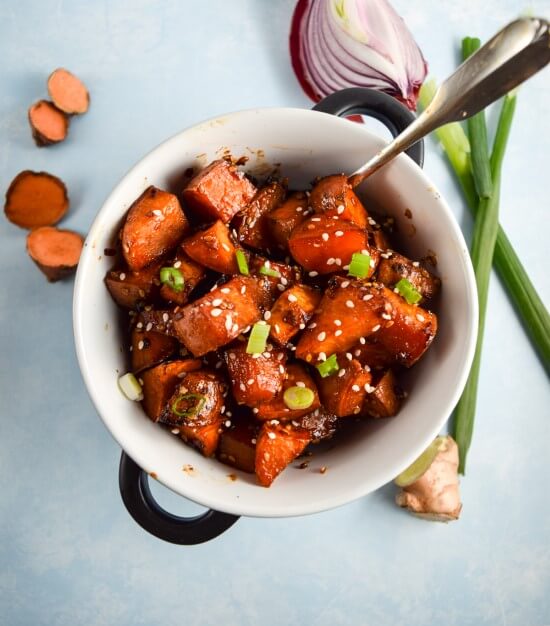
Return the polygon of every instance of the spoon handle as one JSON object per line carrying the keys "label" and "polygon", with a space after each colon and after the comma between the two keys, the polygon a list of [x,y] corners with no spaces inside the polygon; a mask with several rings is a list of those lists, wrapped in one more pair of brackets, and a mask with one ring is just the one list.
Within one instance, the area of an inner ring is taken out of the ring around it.
{"label": "spoon handle", "polygon": [[440,126],[455,121],[460,121],[472,116],[526,80],[546,65],[550,60],[550,23],[542,18],[521,18],[510,23],[458,67],[456,71],[441,84],[430,104],[415,121],[371,159],[348,178],[352,186],[356,186],[400,153]]}

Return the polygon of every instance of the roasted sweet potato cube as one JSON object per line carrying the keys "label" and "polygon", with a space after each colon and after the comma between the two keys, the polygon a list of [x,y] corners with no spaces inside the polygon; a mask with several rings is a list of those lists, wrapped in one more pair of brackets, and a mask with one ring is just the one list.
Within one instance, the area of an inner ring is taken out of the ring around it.
{"label": "roasted sweet potato cube", "polygon": [[240,470],[250,473],[254,473],[255,469],[255,462],[256,444],[260,425],[257,421],[246,418],[233,419],[230,428],[224,428],[220,436],[217,455],[219,460]]}
{"label": "roasted sweet potato cube", "polygon": [[366,228],[368,216],[367,212],[348,181],[347,176],[341,174],[328,176],[321,179],[314,185],[309,198],[310,205],[316,213],[325,215],[330,217],[337,216],[343,220],[349,221],[362,228]]}
{"label": "roasted sweet potato cube", "polygon": [[[261,420],[273,420],[273,419],[285,421],[295,420],[315,410],[320,407],[319,395],[315,383],[303,365],[296,363],[287,366],[287,378],[284,380],[282,390],[271,401],[264,403],[254,409],[255,417]],[[303,386],[310,389],[314,392],[314,399],[311,405],[305,409],[289,409],[284,402],[284,390],[294,386]]]}
{"label": "roasted sweet potato cube", "polygon": [[183,241],[181,245],[188,256],[201,265],[218,272],[225,274],[236,274],[239,272],[236,259],[236,249],[231,239],[229,231],[226,225],[220,219],[212,225],[204,230],[198,232]]}
{"label": "roasted sweet potato cube", "polygon": [[149,329],[148,324],[143,322],[143,317],[140,313],[136,318],[136,323],[133,327],[131,333],[131,368],[134,373],[139,373],[144,369],[158,364],[177,353],[179,346],[177,339],[160,332]]}
{"label": "roasted sweet potato cube", "polygon": [[322,274],[342,271],[344,267],[348,266],[354,253],[358,253],[364,250],[371,254],[368,242],[367,231],[350,222],[339,219],[333,219],[324,215],[317,215],[306,220],[293,230],[289,242],[289,249],[294,259],[309,272],[315,272]]}
{"label": "roasted sweet potato cube", "polygon": [[236,226],[239,242],[250,247],[258,249],[267,249],[274,244],[274,240],[271,235],[270,224],[268,218],[268,214],[282,202],[285,196],[286,191],[284,185],[278,181],[274,181],[259,189],[252,200],[236,217]]}
{"label": "roasted sweet potato cube", "polygon": [[331,281],[321,300],[317,310],[310,323],[302,334],[297,344],[296,357],[314,364],[318,361],[335,353],[346,352],[360,340],[373,332],[373,328],[380,324],[380,315],[383,311],[384,299],[378,291],[357,280],[340,279],[336,278]]}
{"label": "roasted sweet potato cube", "polygon": [[189,224],[176,196],[150,185],[131,206],[122,229],[121,237],[123,254],[129,268],[134,271],[138,271],[157,260],[176,247],[179,242],[189,230]]}
{"label": "roasted sweet potato cube", "polygon": [[286,351],[274,349],[255,356],[246,352],[246,343],[243,344],[230,348],[224,353],[225,360],[232,388],[232,394],[237,404],[245,404],[251,407],[256,407],[262,403],[270,401],[282,388],[286,373]]}
{"label": "roasted sweet potato cube", "polygon": [[363,407],[363,413],[375,418],[392,417],[398,413],[401,403],[401,394],[397,384],[396,378],[392,370],[387,371],[373,379],[373,385],[370,393],[367,394]]}
{"label": "roasted sweet potato cube", "polygon": [[203,220],[220,220],[225,223],[230,222],[234,215],[243,209],[252,199],[256,192],[256,188],[245,175],[234,166],[221,159],[213,162],[191,179],[183,191],[183,198],[186,205]]}
{"label": "roasted sweet potato cube", "polygon": [[317,443],[323,440],[331,438],[337,430],[338,422],[338,417],[322,406],[314,411],[297,419],[293,425],[297,424],[298,428],[306,430],[310,433],[312,439],[311,443]]}
{"label": "roasted sweet potato cube", "polygon": [[173,267],[181,272],[184,282],[183,290],[177,291],[168,284],[162,284],[160,291],[161,297],[166,301],[181,306],[186,304],[193,290],[201,281],[205,276],[205,268],[191,259],[179,247],[174,261],[162,267]]}
{"label": "roasted sweet potato cube", "polygon": [[143,394],[144,396],[142,404],[146,413],[152,421],[157,422],[166,407],[178,384],[187,372],[200,368],[202,364],[200,360],[196,359],[188,359],[184,360],[179,360],[161,364],[151,368],[142,373],[141,377],[143,381]]}
{"label": "roasted sweet potato cube", "polygon": [[317,290],[301,284],[295,284],[280,295],[271,309],[271,314],[269,320],[271,327],[271,337],[281,345],[285,345],[299,332],[303,329],[310,319],[317,307],[321,299],[321,293]]}
{"label": "roasted sweet potato cube", "polygon": [[[273,299],[277,297],[280,293],[284,291],[295,282],[301,280],[301,271],[299,267],[289,265],[285,263],[273,261],[264,257],[257,255],[252,255],[249,261],[250,270],[252,274],[258,276],[263,280]],[[272,276],[271,273],[275,273],[279,276]]]}
{"label": "roasted sweet potato cube", "polygon": [[380,290],[385,302],[384,308],[376,335],[376,339],[390,354],[395,355],[396,361],[406,367],[410,367],[419,360],[431,344],[437,332],[437,318],[435,314],[418,306],[409,304],[399,295],[384,287]]}
{"label": "roasted sweet potato cube", "polygon": [[204,426],[191,426],[185,425],[178,427],[182,440],[192,447],[199,451],[204,457],[210,457],[214,455],[218,446],[223,420],[219,419],[212,423]]}
{"label": "roasted sweet potato cube", "polygon": [[243,330],[260,319],[262,315],[261,307],[263,295],[258,281],[252,277],[237,276],[207,294],[203,297],[183,307],[174,318],[173,329],[176,335],[189,351],[196,356],[200,356],[227,344],[237,337]]}
{"label": "roasted sweet potato cube", "polygon": [[257,439],[255,462],[255,470],[258,481],[263,487],[269,487],[276,477],[297,457],[302,453],[311,440],[311,434],[306,430],[294,427],[288,424],[284,425],[274,425],[270,423],[263,424]]}
{"label": "roasted sweet potato cube", "polygon": [[186,372],[184,377],[176,387],[158,421],[173,426],[181,426],[202,427],[216,422],[222,418],[221,409],[224,404],[224,399],[227,388],[223,379],[219,373],[205,368]]}
{"label": "roasted sweet potato cube", "polygon": [[440,289],[441,283],[440,279],[423,267],[418,262],[414,262],[406,257],[390,250],[382,254],[377,270],[377,274],[378,280],[387,286],[393,289],[396,283],[403,278],[408,280],[424,298],[428,299],[434,297]]}
{"label": "roasted sweet potato cube", "polygon": [[109,271],[105,277],[105,283],[112,297],[118,305],[125,308],[134,309],[142,302],[150,302],[155,300],[159,292],[159,264],[154,264],[139,271],[133,272],[126,267],[119,269]]}
{"label": "roasted sweet potato cube", "polygon": [[267,216],[268,226],[271,232],[271,236],[277,246],[281,249],[288,250],[288,241],[293,230],[304,221],[309,213],[307,196],[304,192],[299,191],[293,193],[277,208],[270,212]]}
{"label": "roasted sweet potato cube", "polygon": [[365,398],[370,388],[371,376],[370,371],[366,369],[355,359],[349,360],[341,354],[337,356],[340,368],[338,372],[326,377],[317,376],[316,379],[322,404],[330,412],[338,417],[342,417],[360,413]]}
{"label": "roasted sweet potato cube", "polygon": [[369,341],[357,342],[348,352],[364,366],[368,366],[371,370],[386,369],[395,363],[395,356],[391,354],[380,343]]}

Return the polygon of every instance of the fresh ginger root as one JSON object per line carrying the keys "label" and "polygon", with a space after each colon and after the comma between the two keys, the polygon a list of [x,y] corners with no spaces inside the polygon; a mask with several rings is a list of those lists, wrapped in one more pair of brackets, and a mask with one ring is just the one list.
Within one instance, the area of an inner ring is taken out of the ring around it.
{"label": "fresh ginger root", "polygon": [[420,517],[434,521],[441,521],[446,522],[458,519],[462,508],[459,491],[458,472],[459,459],[457,443],[448,435],[443,445],[430,466],[424,474],[413,483],[403,488],[396,496],[396,503]]}

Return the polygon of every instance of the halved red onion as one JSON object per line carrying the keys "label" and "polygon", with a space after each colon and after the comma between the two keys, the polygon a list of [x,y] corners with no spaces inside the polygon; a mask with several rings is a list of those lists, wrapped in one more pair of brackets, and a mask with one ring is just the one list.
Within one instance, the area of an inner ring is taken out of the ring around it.
{"label": "halved red onion", "polygon": [[290,37],[290,48],[292,65],[300,84],[310,98],[317,101],[335,91],[348,87],[367,87],[387,93],[399,99],[411,109],[415,111],[418,92],[427,74],[427,65],[420,50],[404,22],[387,0],[298,0],[293,16]]}

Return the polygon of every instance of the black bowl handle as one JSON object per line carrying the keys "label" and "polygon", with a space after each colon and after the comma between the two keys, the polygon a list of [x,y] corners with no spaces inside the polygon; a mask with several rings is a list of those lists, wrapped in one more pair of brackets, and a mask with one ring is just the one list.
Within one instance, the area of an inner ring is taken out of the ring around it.
{"label": "black bowl handle", "polygon": [[[389,130],[394,138],[416,119],[413,113],[393,97],[381,92],[366,88],[347,88],[329,95],[314,106],[313,110],[332,114],[337,116],[344,117],[359,114],[370,116],[382,122]],[[424,159],[424,142],[420,140],[405,152],[422,168]]]}
{"label": "black bowl handle", "polygon": [[119,470],[119,485],[122,499],[128,511],[132,517],[140,526],[153,535],[165,541],[181,545],[194,545],[208,541],[220,535],[232,526],[240,517],[212,510],[208,510],[203,514],[194,517],[186,518],[173,515],[163,509],[153,498],[148,482],[148,476],[126,453],[122,452]]}

